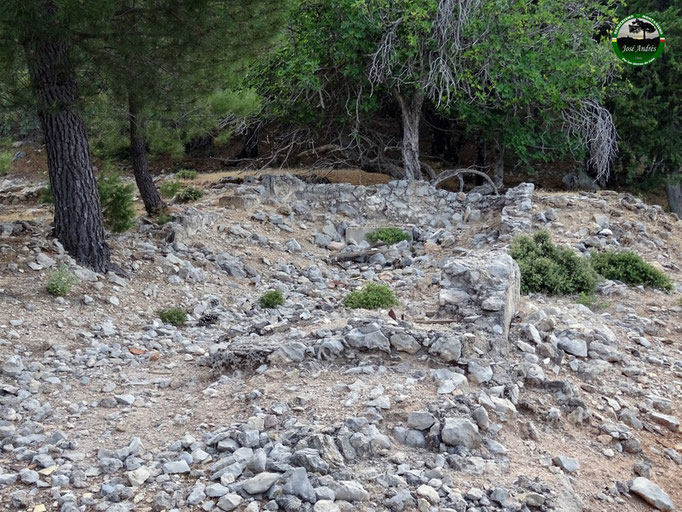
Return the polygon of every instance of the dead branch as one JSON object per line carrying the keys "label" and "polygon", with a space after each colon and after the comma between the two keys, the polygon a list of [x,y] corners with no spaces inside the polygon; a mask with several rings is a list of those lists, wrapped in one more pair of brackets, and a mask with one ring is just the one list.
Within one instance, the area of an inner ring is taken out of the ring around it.
{"label": "dead branch", "polygon": [[436,186],[444,181],[453,177],[458,177],[460,181],[460,191],[463,191],[463,181],[461,177],[462,174],[474,174],[483,177],[491,186],[496,196],[499,196],[499,192],[497,187],[488,175],[480,171],[474,169],[470,169],[456,169],[443,171],[433,179],[431,181],[431,185]]}

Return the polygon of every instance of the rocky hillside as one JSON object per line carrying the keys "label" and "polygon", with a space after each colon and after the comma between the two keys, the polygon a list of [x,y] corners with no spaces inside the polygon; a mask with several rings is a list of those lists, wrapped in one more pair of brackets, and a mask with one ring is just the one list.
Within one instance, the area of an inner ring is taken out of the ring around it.
{"label": "rocky hillside", "polygon": [[[292,176],[264,176],[238,183],[224,179],[207,188],[203,199],[189,207],[175,206],[171,222],[161,225],[143,221],[131,232],[110,237],[114,258],[128,276],[98,275],[77,266],[49,236],[49,209],[34,202],[39,184],[6,180],[0,186],[0,505],[3,510],[120,511],[499,511],[626,511],[669,510],[682,506],[682,437],[679,424],[682,389],[682,330],[680,323],[682,280],[682,230],[676,218],[633,197],[611,193],[539,193],[526,183],[507,191],[505,196],[453,193],[403,181],[367,187],[338,184],[308,184]],[[628,247],[664,270],[676,285],[672,294],[612,282],[601,281],[593,310],[576,302],[576,297],[520,296],[518,267],[506,252],[514,234],[547,228],[555,241],[584,252],[591,248]],[[370,280],[393,288],[401,304],[390,310],[354,310],[344,307],[344,297]],[[391,246],[370,247],[363,235],[378,225],[407,229],[412,238]],[[49,275],[64,263],[79,280],[69,295],[55,299],[45,291]],[[174,306],[189,313],[185,326],[164,325],[157,312]],[[261,308],[258,297],[272,288],[282,291],[286,304],[276,309]]]}

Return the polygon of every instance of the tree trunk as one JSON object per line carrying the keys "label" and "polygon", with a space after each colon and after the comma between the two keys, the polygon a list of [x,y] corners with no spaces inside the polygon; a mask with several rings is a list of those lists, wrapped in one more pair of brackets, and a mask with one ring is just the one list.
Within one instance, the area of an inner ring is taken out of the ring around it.
{"label": "tree trunk", "polygon": [[139,106],[134,94],[129,91],[128,99],[130,130],[130,147],[133,171],[137,186],[144,204],[146,212],[150,215],[155,215],[162,211],[164,206],[163,202],[155,185],[149,170],[146,146],[144,136],[144,126],[139,111]]}
{"label": "tree trunk", "polygon": [[503,188],[504,180],[504,154],[505,150],[504,145],[502,139],[498,136],[495,142],[495,145],[497,153],[497,159],[493,171],[493,175],[492,179],[495,185],[499,189]]}
{"label": "tree trunk", "polygon": [[[106,243],[101,206],[90,157],[88,139],[78,103],[78,93],[75,73],[70,61],[67,44],[57,38],[43,39],[42,27],[34,27],[23,42],[32,83],[37,98],[37,113],[45,140],[48,170],[55,206],[54,233],[65,249],[80,264],[99,272],[105,272],[112,267],[109,248]],[[46,2],[42,21],[55,24],[56,8],[52,2]],[[57,27],[45,27],[44,32],[49,34],[57,32]]]}
{"label": "tree trunk", "polygon": [[394,94],[401,108],[403,133],[402,152],[405,178],[409,181],[422,180],[421,166],[419,159],[419,126],[423,101],[423,93],[417,90],[412,98],[406,98],[396,91]]}
{"label": "tree trunk", "polygon": [[669,205],[670,211],[676,214],[682,218],[682,182],[678,180],[673,181],[668,181],[666,184],[666,192]]}

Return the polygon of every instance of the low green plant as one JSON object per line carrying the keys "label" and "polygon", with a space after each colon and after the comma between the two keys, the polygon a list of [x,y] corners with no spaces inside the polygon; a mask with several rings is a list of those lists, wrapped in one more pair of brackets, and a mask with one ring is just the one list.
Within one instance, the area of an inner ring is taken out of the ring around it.
{"label": "low green plant", "polygon": [[162,183],[160,187],[160,193],[168,199],[172,199],[183,187],[183,186],[179,181],[175,180],[167,180]]}
{"label": "low green plant", "polygon": [[203,194],[201,190],[193,186],[189,186],[187,187],[183,187],[175,196],[175,200],[180,203],[186,203],[191,202],[197,200],[201,198]]}
{"label": "low green plant", "polygon": [[388,245],[392,245],[405,240],[409,240],[410,238],[409,234],[399,228],[391,227],[379,228],[367,234],[366,238],[369,242],[374,243],[381,241]]}
{"label": "low green plant", "polygon": [[187,313],[183,309],[176,307],[170,308],[162,309],[158,311],[159,318],[165,323],[173,325],[177,327],[181,326],[185,324],[187,320]]}
{"label": "low green plant", "polygon": [[524,235],[520,236],[513,240],[509,254],[515,259],[521,271],[521,293],[539,292],[556,295],[570,294],[583,292],[589,294],[593,292],[600,277],[590,264],[590,260],[580,256],[568,247],[556,247],[547,231],[539,231],[532,236]]}
{"label": "low green plant", "polygon": [[42,204],[54,204],[54,196],[49,182],[48,185],[38,190],[38,201]]}
{"label": "low green plant", "polygon": [[134,185],[124,183],[116,173],[103,174],[98,181],[98,189],[102,206],[104,220],[107,227],[112,231],[118,233],[125,232],[133,226],[136,215],[134,207]]}
{"label": "low green plant", "polygon": [[0,151],[0,176],[4,176],[11,168],[12,163],[13,155],[10,151]]}
{"label": "low green plant", "polygon": [[179,179],[188,180],[192,180],[196,179],[198,175],[197,171],[193,170],[183,169],[175,173],[175,178]]}
{"label": "low green plant", "polygon": [[47,289],[50,294],[57,297],[62,297],[68,295],[77,281],[75,277],[64,264],[51,273],[48,280]]}
{"label": "low green plant", "polygon": [[367,283],[359,290],[351,292],[344,300],[344,305],[349,308],[354,309],[371,309],[386,308],[394,306],[399,303],[393,291],[387,285],[375,283]]}
{"label": "low green plant", "polygon": [[633,286],[641,285],[646,287],[650,287],[668,291],[672,289],[672,285],[669,279],[663,272],[652,265],[646,262],[637,254],[631,251],[621,251],[612,250],[591,255],[591,262],[594,269],[606,279],[617,280]]}
{"label": "low green plant", "polygon": [[259,300],[261,307],[269,309],[273,309],[283,305],[285,301],[281,291],[277,290],[270,290],[262,295]]}
{"label": "low green plant", "polygon": [[589,294],[582,291],[576,301],[576,303],[583,305],[594,311],[602,310],[609,307],[610,303],[606,301],[601,301],[593,294]]}
{"label": "low green plant", "polygon": [[156,224],[163,225],[171,221],[172,217],[168,212],[164,210],[157,214],[153,219]]}

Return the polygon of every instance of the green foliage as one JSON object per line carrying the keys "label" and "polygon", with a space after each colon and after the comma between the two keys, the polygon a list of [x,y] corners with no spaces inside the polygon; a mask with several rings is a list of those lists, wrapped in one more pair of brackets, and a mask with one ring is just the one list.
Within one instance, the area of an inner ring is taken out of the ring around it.
{"label": "green foliage", "polygon": [[0,177],[5,175],[11,169],[13,154],[9,151],[0,151]]}
{"label": "green foliage", "polygon": [[203,194],[201,190],[193,186],[189,186],[187,187],[183,187],[175,196],[175,200],[179,203],[186,203],[195,201],[201,198]]}
{"label": "green foliage", "polygon": [[152,121],[147,124],[145,133],[147,142],[149,146],[149,151],[151,155],[156,157],[167,156],[173,158],[180,158],[184,153],[184,148],[183,139],[180,133],[174,128],[165,124],[160,121]]}
{"label": "green foliage", "polygon": [[179,181],[175,180],[167,180],[162,183],[159,190],[162,195],[168,199],[174,198],[183,187],[183,186]]}
{"label": "green foliage", "polygon": [[175,307],[171,307],[173,308],[162,309],[158,311],[159,318],[165,323],[167,323],[177,327],[181,326],[185,324],[187,320],[187,313],[181,308]]}
{"label": "green foliage", "polygon": [[[682,105],[679,100],[682,95],[682,49],[668,38],[663,53],[658,59],[643,68],[621,64],[619,79],[613,81],[609,89],[609,105],[619,134],[619,165],[627,180],[638,185],[644,176],[654,174],[677,175],[682,164]],[[617,19],[633,13],[642,13],[653,17],[661,26],[666,36],[682,33],[682,11],[678,3],[655,0],[633,0],[619,7]]]}
{"label": "green foliage", "polygon": [[277,290],[270,290],[262,295],[259,300],[260,306],[264,308],[273,309],[283,305],[285,301],[281,291]]}
{"label": "green foliage", "polygon": [[109,173],[101,176],[98,181],[98,189],[102,206],[103,214],[106,226],[112,231],[116,233],[121,233],[126,231],[133,226],[136,215],[134,207],[134,185],[124,183],[118,175],[113,173]]}
{"label": "green foliage", "polygon": [[599,274],[608,279],[621,281],[629,285],[636,286],[641,285],[668,291],[672,289],[672,285],[670,281],[664,273],[652,265],[644,261],[640,256],[633,252],[629,251],[616,251],[613,250],[591,255],[591,262],[593,267]]}
{"label": "green foliage", "polygon": [[164,225],[172,220],[172,216],[166,211],[163,211],[159,213],[153,218],[154,222],[160,225]]}
{"label": "green foliage", "polygon": [[354,309],[371,309],[386,308],[395,306],[399,303],[393,291],[387,285],[375,283],[366,283],[362,289],[351,292],[344,300],[344,305],[349,308]]}
{"label": "green foliage", "polygon": [[401,229],[393,227],[388,227],[386,228],[379,228],[367,234],[366,238],[369,242],[374,243],[381,241],[390,246],[405,240],[410,240],[410,235]]}
{"label": "green foliage", "polygon": [[540,231],[531,236],[523,235],[514,239],[509,253],[516,261],[521,271],[521,289],[522,293],[540,292],[555,295],[570,294],[582,292],[589,293],[593,292],[599,277],[586,258],[581,257],[568,247],[556,247],[547,231]]}
{"label": "green foliage", "polygon": [[68,295],[77,281],[74,275],[72,275],[68,268],[64,264],[50,274],[47,286],[48,293],[57,297],[62,297]]}
{"label": "green foliage", "polygon": [[50,204],[50,205],[54,204],[54,197],[51,186],[48,181],[48,185],[39,189],[38,194],[38,201],[42,204]]}
{"label": "green foliage", "polygon": [[175,178],[185,180],[192,180],[196,179],[198,175],[197,171],[193,170],[183,169],[175,173]]}
{"label": "green foliage", "polygon": [[594,311],[597,311],[605,309],[609,307],[610,303],[606,301],[601,301],[593,294],[589,293],[581,292],[576,302],[577,303],[585,306]]}

